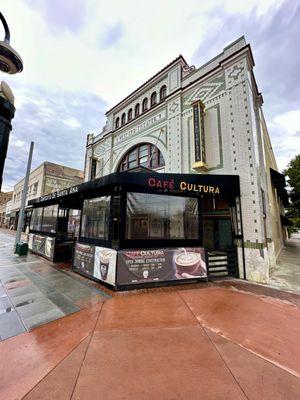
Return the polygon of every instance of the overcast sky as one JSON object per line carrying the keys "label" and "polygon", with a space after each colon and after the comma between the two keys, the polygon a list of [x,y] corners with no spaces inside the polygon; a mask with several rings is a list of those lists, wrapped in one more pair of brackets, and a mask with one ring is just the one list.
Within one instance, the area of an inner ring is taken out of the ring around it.
{"label": "overcast sky", "polygon": [[[9,83],[15,95],[17,112],[14,121],[4,173],[3,191],[9,189],[24,176],[30,141],[35,141],[33,168],[45,161],[51,161],[82,169],[84,162],[86,134],[100,131],[105,121],[104,112],[123,98],[181,53],[189,63],[198,67],[220,52],[228,44],[243,35],[251,45],[256,65],[254,71],[259,88],[264,98],[263,108],[280,171],[292,157],[300,152],[300,67],[299,39],[300,35],[300,2],[296,0],[212,0],[204,2],[199,0],[48,0],[1,0],[0,10],[6,18],[11,30],[11,44],[23,58],[24,72],[11,76],[0,72],[0,79]],[[0,25],[0,39],[5,36]]]}

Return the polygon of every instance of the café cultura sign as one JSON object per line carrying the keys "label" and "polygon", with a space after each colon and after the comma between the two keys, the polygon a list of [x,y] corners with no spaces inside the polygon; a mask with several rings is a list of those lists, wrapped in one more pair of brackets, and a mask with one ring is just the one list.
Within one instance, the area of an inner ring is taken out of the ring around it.
{"label": "caf\u00e9 cultura sign", "polygon": [[203,185],[195,183],[191,183],[183,180],[176,183],[174,180],[165,180],[159,179],[152,177],[150,177],[147,182],[149,187],[159,189],[166,189],[171,191],[190,192],[195,192],[203,194],[220,194],[219,186],[211,185]]}

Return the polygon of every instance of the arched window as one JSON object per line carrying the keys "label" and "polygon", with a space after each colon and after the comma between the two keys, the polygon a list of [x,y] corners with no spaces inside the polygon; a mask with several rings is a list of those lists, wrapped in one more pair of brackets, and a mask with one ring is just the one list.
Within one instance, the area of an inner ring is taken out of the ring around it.
{"label": "arched window", "polygon": [[147,110],[148,108],[148,99],[146,98],[144,98],[142,105],[142,110],[143,112]]}
{"label": "arched window", "polygon": [[141,166],[145,167],[149,169],[156,169],[165,165],[165,162],[162,154],[156,146],[149,143],[143,143],[134,147],[127,152],[122,159],[118,167],[118,171],[124,171],[132,169]]}
{"label": "arched window", "polygon": [[126,117],[125,113],[123,113],[121,119],[121,125],[124,125],[126,121]]}
{"label": "arched window", "polygon": [[150,102],[152,108],[155,104],[156,106],[157,100],[157,94],[155,91],[154,93],[152,93],[151,97],[151,101]]}
{"label": "arched window", "polygon": [[163,101],[166,97],[166,87],[165,85],[161,87],[160,92],[160,101]]}
{"label": "arched window", "polygon": [[118,129],[119,128],[119,124],[120,120],[118,116],[115,123],[115,128]]}
{"label": "arched window", "polygon": [[130,109],[129,109],[128,113],[127,120],[130,121],[132,120],[133,114],[132,108]]}
{"label": "arched window", "polygon": [[138,104],[140,103],[136,104],[135,109],[135,117],[139,116],[140,112],[140,104]]}

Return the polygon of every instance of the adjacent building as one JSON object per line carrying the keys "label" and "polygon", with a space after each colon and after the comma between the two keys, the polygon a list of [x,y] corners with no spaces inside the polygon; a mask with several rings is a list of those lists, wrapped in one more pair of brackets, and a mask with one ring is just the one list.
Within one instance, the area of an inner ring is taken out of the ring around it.
{"label": "adjacent building", "polygon": [[[226,175],[239,175],[241,196],[235,198],[234,204],[224,204],[213,199],[204,205],[203,232],[203,247],[216,251],[237,248],[239,276],[258,282],[268,282],[270,266],[274,264],[285,239],[284,214],[283,204],[287,201],[284,178],[278,171],[262,109],[263,98],[258,88],[253,71],[254,61],[250,45],[241,37],[201,67],[190,66],[181,55],[150,78],[106,113],[107,121],[101,133],[97,135],[89,134],[87,138],[85,169],[85,182],[119,171],[149,170],[164,173],[218,175],[221,182]],[[34,197],[42,195],[36,188]]]}
{"label": "adjacent building", "polygon": [[[68,188],[75,185],[82,183],[84,175],[83,171],[46,161],[36,168],[30,173],[26,206],[28,201],[37,197],[46,195],[53,192]],[[13,191],[12,198],[11,211],[9,216],[10,222],[10,226],[13,225],[16,230],[24,183],[24,178],[16,184]],[[30,215],[30,208],[28,208],[25,217],[25,225],[29,223]]]}
{"label": "adjacent building", "polygon": [[7,220],[6,217],[6,210],[7,202],[9,202],[12,198],[13,192],[11,191],[9,192],[0,192],[0,228],[2,227],[6,227]]}

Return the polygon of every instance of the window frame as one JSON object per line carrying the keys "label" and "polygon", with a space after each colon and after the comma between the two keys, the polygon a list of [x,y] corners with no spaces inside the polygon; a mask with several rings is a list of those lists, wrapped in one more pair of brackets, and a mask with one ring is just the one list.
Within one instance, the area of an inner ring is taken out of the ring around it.
{"label": "window frame", "polygon": [[92,180],[96,179],[97,173],[97,165],[98,161],[95,157],[91,157],[90,175],[90,180]]}
{"label": "window frame", "polygon": [[150,99],[150,107],[154,107],[157,103],[157,93],[156,91],[152,93]]}
{"label": "window frame", "polygon": [[[78,242],[81,243],[91,244],[96,245],[110,247],[111,241],[111,228],[112,214],[111,216],[112,210],[112,201],[113,195],[110,193],[98,193],[97,196],[89,197],[84,198],[82,204],[82,209],[80,218],[80,222]],[[99,199],[105,197],[109,197],[108,204],[108,208],[107,225],[106,230],[107,228],[107,237],[105,238],[99,238],[84,236],[82,234],[83,223],[84,217],[84,201],[93,200]]]}
{"label": "window frame", "polygon": [[135,111],[134,116],[135,118],[139,116],[140,114],[140,103],[137,103],[135,106]]}
{"label": "window frame", "polygon": [[127,121],[130,122],[133,118],[133,111],[131,107],[128,111],[127,117]]}
{"label": "window frame", "polygon": [[166,92],[167,90],[166,85],[163,85],[160,90],[160,102],[164,101],[166,97]]}
{"label": "window frame", "polygon": [[[150,143],[145,143],[145,142],[137,145],[128,150],[119,163],[117,170],[119,172],[126,171],[131,169],[140,166],[140,165],[149,169],[155,170],[165,166],[165,161],[162,153],[157,146]],[[146,157],[141,155],[141,149],[145,146],[147,146],[147,158],[146,165],[142,164],[139,162],[142,157]],[[136,158],[137,162],[135,165],[129,166],[129,163],[134,161],[129,159],[129,155],[133,154],[135,150],[136,154]]]}
{"label": "window frame", "polygon": [[126,116],[125,112],[124,112],[121,117],[121,126],[125,125],[126,123]]}
{"label": "window frame", "polygon": [[[120,229],[119,240],[119,244],[118,249],[151,248],[176,247],[203,247],[203,237],[202,214],[202,201],[201,197],[189,194],[184,194],[186,195],[172,193],[168,194],[160,193],[155,192],[148,189],[143,190],[141,189],[136,190],[133,188],[128,188],[123,193],[121,204],[121,220],[123,221],[122,225]],[[188,198],[196,198],[198,201],[198,239],[126,239],[127,214],[127,210],[128,192],[136,193],[140,193],[153,194],[165,196],[172,196]]]}
{"label": "window frame", "polygon": [[120,119],[121,118],[117,117],[115,123],[115,129],[118,129],[120,126]]}
{"label": "window frame", "polygon": [[144,112],[148,110],[148,99],[146,96],[143,100],[142,105],[142,112]]}

